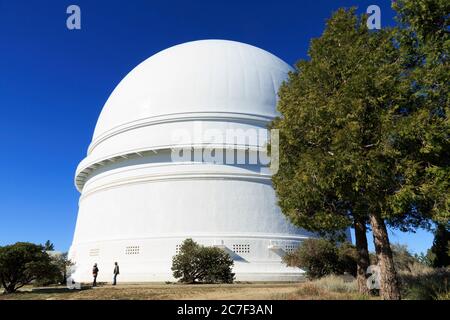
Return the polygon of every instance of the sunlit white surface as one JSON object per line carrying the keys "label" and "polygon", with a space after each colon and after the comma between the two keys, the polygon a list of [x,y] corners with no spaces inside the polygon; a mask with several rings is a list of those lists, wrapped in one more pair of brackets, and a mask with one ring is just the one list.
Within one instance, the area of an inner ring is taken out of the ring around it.
{"label": "sunlit white surface", "polygon": [[[178,246],[185,238],[192,238],[202,244],[218,246],[230,253],[235,261],[236,280],[261,281],[274,281],[295,280],[302,276],[302,270],[285,266],[281,260],[282,256],[296,247],[310,234],[291,225],[282,214],[277,206],[270,175],[262,172],[259,164],[217,164],[194,161],[173,161],[170,149],[179,146],[173,139],[173,131],[181,129],[193,134],[196,125],[221,131],[230,130],[265,130],[268,122],[276,116],[277,89],[286,78],[291,67],[270,53],[250,45],[226,40],[203,40],[178,45],[157,53],[140,64],[123,79],[108,99],[99,117],[87,156],[77,168],[75,182],[81,194],[76,229],[69,256],[76,264],[75,280],[90,281],[92,264],[97,263],[100,270],[98,281],[111,281],[114,261],[120,263],[120,281],[160,281],[173,280],[170,267]],[[208,144],[202,137],[195,140],[194,149],[200,149]],[[245,146],[238,143],[223,147],[241,152]],[[258,151],[262,146],[259,142],[251,147]]]}

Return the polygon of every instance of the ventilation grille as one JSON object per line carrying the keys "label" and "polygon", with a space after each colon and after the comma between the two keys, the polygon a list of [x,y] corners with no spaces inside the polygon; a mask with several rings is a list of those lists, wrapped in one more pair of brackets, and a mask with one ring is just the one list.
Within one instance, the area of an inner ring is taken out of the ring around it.
{"label": "ventilation grille", "polygon": [[99,256],[100,252],[100,249],[96,248],[92,248],[94,249],[90,249],[89,254],[89,256],[93,257],[95,256]]}
{"label": "ventilation grille", "polygon": [[233,244],[232,246],[233,252],[238,253],[250,253],[250,244]]}
{"label": "ventilation grille", "polygon": [[299,245],[293,244],[287,244],[286,243],[285,250],[287,253],[291,253],[295,252],[298,246]]}
{"label": "ventilation grille", "polygon": [[127,246],[125,252],[126,255],[136,255],[140,253],[140,247],[138,246]]}

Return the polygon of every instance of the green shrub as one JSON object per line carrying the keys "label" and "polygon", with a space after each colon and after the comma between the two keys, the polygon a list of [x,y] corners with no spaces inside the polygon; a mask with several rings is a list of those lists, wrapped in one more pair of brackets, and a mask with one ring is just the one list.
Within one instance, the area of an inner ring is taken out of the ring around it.
{"label": "green shrub", "polygon": [[295,252],[286,254],[284,258],[285,263],[290,266],[295,266],[305,270],[307,277],[311,279],[315,279],[332,274],[340,274],[349,273],[355,276],[356,272],[356,250],[354,246],[349,243],[342,243],[339,247],[332,241],[325,239],[306,239]]}
{"label": "green shrub", "polygon": [[330,241],[323,239],[306,239],[294,253],[288,254],[284,257],[285,262],[290,266],[295,266],[305,270],[308,278],[313,279],[319,278],[336,272],[339,260],[338,258],[336,246]]}
{"label": "green shrub", "polygon": [[230,256],[222,249],[214,247],[207,247],[199,245],[191,239],[186,239],[181,246],[179,254],[178,254],[173,257],[172,266],[173,276],[181,282],[190,283],[202,282],[205,283],[232,283],[234,279],[234,273],[232,273],[232,267],[234,263]]}

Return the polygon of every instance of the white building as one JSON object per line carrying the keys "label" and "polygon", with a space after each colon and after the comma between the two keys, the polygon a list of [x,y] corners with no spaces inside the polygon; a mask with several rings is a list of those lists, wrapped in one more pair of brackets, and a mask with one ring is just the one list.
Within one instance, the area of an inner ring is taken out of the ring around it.
{"label": "white building", "polygon": [[[90,281],[92,265],[96,262],[100,270],[98,281],[111,281],[114,261],[118,262],[121,269],[120,281],[172,281],[171,260],[183,239],[192,238],[201,244],[219,246],[231,254],[235,262],[236,280],[259,281],[297,280],[303,274],[300,269],[286,267],[281,261],[282,256],[296,247],[310,234],[291,225],[278,209],[269,171],[260,163],[244,163],[212,161],[213,155],[231,152],[251,158],[259,152],[264,156],[265,144],[264,139],[244,141],[252,132],[265,133],[267,125],[276,115],[277,90],[291,69],[286,63],[264,50],[242,43],[220,40],[207,40],[186,43],[169,48],[147,59],[130,72],[113,91],[101,112],[87,156],[77,167],[75,182],[80,193],[79,212],[75,233],[69,256],[76,264],[77,270],[74,278],[78,281]],[[210,135],[223,137],[231,132],[241,136],[235,141],[211,139]],[[211,158],[200,157],[204,151]]]}

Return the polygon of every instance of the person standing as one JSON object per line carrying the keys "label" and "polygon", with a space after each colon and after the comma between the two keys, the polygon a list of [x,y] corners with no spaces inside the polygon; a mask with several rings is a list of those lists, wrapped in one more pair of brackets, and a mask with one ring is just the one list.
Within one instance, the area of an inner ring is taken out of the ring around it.
{"label": "person standing", "polygon": [[93,287],[96,287],[97,285],[96,279],[97,279],[98,274],[99,270],[97,266],[97,263],[95,263],[93,267],[92,273],[93,275]]}
{"label": "person standing", "polygon": [[115,264],[113,274],[114,274],[113,281],[113,285],[116,285],[117,281],[116,283],[117,276],[117,274],[118,276],[120,272],[119,271],[119,266],[117,262],[115,262]]}

